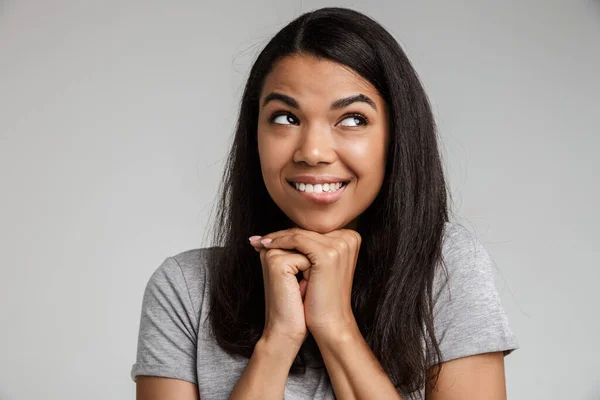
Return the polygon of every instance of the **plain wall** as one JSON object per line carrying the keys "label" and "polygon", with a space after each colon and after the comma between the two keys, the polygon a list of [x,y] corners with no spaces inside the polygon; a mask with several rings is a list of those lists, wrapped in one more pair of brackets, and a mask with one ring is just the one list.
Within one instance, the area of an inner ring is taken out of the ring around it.
{"label": "plain wall", "polygon": [[128,374],[135,357],[142,294],[149,276],[167,256],[206,245],[205,230],[237,116],[239,100],[251,62],[270,37],[299,13],[327,5],[348,6],[367,13],[386,26],[403,45],[422,79],[435,109],[456,218],[476,233],[497,262],[497,286],[521,348],[505,359],[509,399],[600,399],[600,352],[598,232],[600,117],[600,2],[591,0],[429,1],[369,0],[342,2],[244,0],[211,2],[25,0],[0,2],[0,250],[2,257],[0,285],[0,399],[134,399],[134,385]]}

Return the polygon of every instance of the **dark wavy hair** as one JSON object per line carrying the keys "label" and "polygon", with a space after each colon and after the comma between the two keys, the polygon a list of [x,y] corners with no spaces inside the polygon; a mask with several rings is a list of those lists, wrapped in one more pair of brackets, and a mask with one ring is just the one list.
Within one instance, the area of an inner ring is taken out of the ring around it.
{"label": "dark wavy hair", "polygon": [[[436,128],[429,101],[416,73],[397,41],[378,23],[364,14],[345,8],[322,8],[302,15],[278,32],[260,53],[251,69],[243,94],[235,135],[224,172],[214,228],[213,245],[223,251],[215,251],[211,264],[210,324],[218,344],[229,353],[250,357],[263,331],[265,319],[264,286],[259,257],[248,241],[249,236],[266,234],[291,227],[292,223],[270,198],[262,179],[257,144],[259,99],[265,78],[277,61],[286,56],[300,54],[329,60],[346,65],[374,85],[388,106],[390,140],[383,186],[374,201],[359,218],[358,228],[362,241],[352,289],[352,308],[361,332],[396,387],[408,393],[423,388],[429,378],[436,379],[440,372],[428,376],[427,366],[438,364],[441,356],[433,328],[432,286],[436,268],[443,262],[441,254],[444,226],[448,220],[447,190],[437,143]],[[310,334],[289,372],[293,374],[305,372],[306,351],[320,358],[316,347],[308,348]]]}

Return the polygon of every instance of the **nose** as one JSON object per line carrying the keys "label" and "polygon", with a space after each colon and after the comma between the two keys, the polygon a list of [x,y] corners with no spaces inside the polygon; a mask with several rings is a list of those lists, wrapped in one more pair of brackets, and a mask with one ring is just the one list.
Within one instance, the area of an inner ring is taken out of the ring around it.
{"label": "nose", "polygon": [[332,135],[328,127],[310,126],[305,125],[300,134],[297,146],[292,160],[296,163],[303,163],[314,167],[320,163],[325,163],[329,164],[334,162],[336,158],[336,154]]}

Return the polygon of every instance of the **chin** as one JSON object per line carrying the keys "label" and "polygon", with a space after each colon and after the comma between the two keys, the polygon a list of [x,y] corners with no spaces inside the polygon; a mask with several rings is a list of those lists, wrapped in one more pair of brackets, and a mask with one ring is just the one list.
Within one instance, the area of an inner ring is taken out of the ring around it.
{"label": "chin", "polygon": [[336,230],[342,229],[347,224],[343,221],[327,220],[319,219],[321,220],[313,219],[291,218],[294,223],[299,227],[306,230],[315,232],[323,234]]}

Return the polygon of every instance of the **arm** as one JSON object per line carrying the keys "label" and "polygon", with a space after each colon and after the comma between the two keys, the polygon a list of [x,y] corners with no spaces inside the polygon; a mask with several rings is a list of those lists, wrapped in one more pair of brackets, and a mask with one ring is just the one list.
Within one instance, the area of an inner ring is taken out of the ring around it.
{"label": "arm", "polygon": [[[358,329],[336,336],[317,340],[337,397],[341,400],[360,399],[401,399],[397,391],[358,330]],[[506,400],[506,393],[503,352],[492,352],[460,358],[442,363],[439,378],[435,387],[428,387],[426,393],[426,400],[476,400],[480,399],[493,400]],[[433,374],[432,368],[429,375]]]}
{"label": "arm", "polygon": [[195,327],[197,323],[196,308],[190,301],[191,300],[182,271],[174,259],[168,257],[152,275],[145,288],[141,313],[136,361],[132,369],[131,375],[136,384],[136,392],[137,400],[199,400],[196,373],[197,332]]}
{"label": "arm", "polygon": [[341,400],[392,399],[401,400],[400,395],[359,331],[358,326],[349,329],[332,331],[344,332],[325,336],[314,336],[323,358],[337,398]]}
{"label": "arm", "polygon": [[[261,339],[257,344],[247,367],[235,387],[229,400],[245,399],[243,400],[262,399],[266,400],[273,399],[282,400],[289,370],[297,352],[291,355],[290,346],[282,341],[278,342]],[[152,376],[138,376],[136,382],[136,400],[200,400],[196,384],[182,380]]]}
{"label": "arm", "polygon": [[442,368],[436,386],[427,388],[426,400],[469,400],[473,399],[500,400],[506,400],[506,394],[504,364],[504,357],[502,352],[492,352],[455,359],[441,364]]}
{"label": "arm", "polygon": [[264,337],[257,342],[254,351],[246,368],[235,387],[229,399],[232,400],[265,400],[274,399],[281,400],[284,396],[285,386],[289,372],[291,366],[300,347],[280,339],[268,339]]}
{"label": "arm", "polygon": [[166,378],[151,376],[138,376],[136,382],[136,400],[200,400],[197,386],[192,383],[178,379]]}

